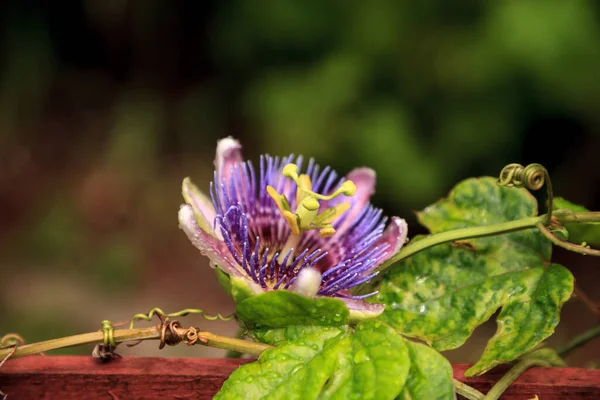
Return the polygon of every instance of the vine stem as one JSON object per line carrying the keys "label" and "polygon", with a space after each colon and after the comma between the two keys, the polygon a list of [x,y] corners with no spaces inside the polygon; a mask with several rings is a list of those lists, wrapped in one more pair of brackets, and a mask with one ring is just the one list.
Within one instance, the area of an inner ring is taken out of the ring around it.
{"label": "vine stem", "polygon": [[[548,215],[544,214],[536,217],[530,217],[512,221],[491,225],[465,228],[452,230],[430,235],[420,240],[410,243],[402,248],[399,252],[394,255],[378,268],[379,271],[383,271],[395,263],[411,256],[426,249],[441,244],[461,240],[485,237],[509,233],[522,230],[535,228],[546,221]],[[575,223],[600,222],[600,212],[583,212],[579,213],[567,212],[555,212],[552,217],[561,223]]]}
{"label": "vine stem", "polygon": [[[104,338],[104,333],[100,331],[54,339],[20,346],[18,346],[15,351],[14,346],[0,348],[0,359],[2,359],[10,353],[14,351],[10,358],[26,356],[57,349],[82,345],[101,343]],[[195,343],[226,350],[254,355],[258,355],[271,346],[239,339],[227,337],[204,331],[199,331],[199,340]],[[118,343],[127,341],[142,340],[159,340],[161,336],[161,332],[158,327],[150,327],[146,328],[114,330],[114,340]]]}
{"label": "vine stem", "polygon": [[551,367],[550,363],[546,361],[538,359],[526,359],[519,362],[504,375],[492,388],[483,399],[486,400],[497,400],[516,379],[528,369],[534,366]]}
{"label": "vine stem", "polygon": [[557,350],[558,354],[562,357],[564,357],[577,348],[600,336],[600,325],[595,327],[588,330],[577,336],[563,347]]}

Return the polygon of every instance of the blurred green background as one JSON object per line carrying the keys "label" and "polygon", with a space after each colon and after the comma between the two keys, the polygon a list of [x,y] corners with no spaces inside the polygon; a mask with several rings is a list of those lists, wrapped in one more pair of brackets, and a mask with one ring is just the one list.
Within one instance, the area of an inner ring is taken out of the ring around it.
{"label": "blurred green background", "polygon": [[[411,213],[442,197],[460,178],[497,174],[507,162],[541,162],[549,168],[557,193],[589,208],[600,209],[600,3],[591,0],[499,1],[379,1],[365,2],[298,0],[161,1],[91,0],[54,2],[5,0],[0,3],[0,332],[18,331],[30,342],[98,329],[101,319],[124,320],[158,305],[169,312],[193,306],[227,314],[233,311],[232,302],[220,290],[206,260],[189,243],[177,225],[181,178],[190,175],[201,187],[209,185],[216,140],[231,134],[242,141],[246,156],[256,160],[260,153],[310,155],[344,173],[355,166],[368,165],[378,172],[378,187],[373,201],[390,215],[407,217],[412,233],[422,232]],[[582,289],[600,302],[598,260],[557,252],[557,259],[572,268]],[[565,305],[564,320],[551,343],[559,343],[598,321],[577,301]],[[157,350],[155,343],[120,349],[122,354],[220,356],[222,352],[198,347]],[[463,349],[447,353],[453,361],[474,361],[496,326],[492,322],[479,329]],[[574,363],[584,365],[600,358],[600,346],[592,343],[571,356]],[[219,333],[233,334],[235,323],[206,322],[189,316],[185,321]],[[77,348],[62,352],[87,354],[92,348]]]}

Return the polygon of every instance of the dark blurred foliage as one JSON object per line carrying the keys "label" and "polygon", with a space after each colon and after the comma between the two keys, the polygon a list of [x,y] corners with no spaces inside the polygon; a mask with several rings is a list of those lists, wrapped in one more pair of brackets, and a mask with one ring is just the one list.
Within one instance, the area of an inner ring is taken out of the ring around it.
{"label": "dark blurred foliage", "polygon": [[[212,311],[232,311],[232,303],[219,289],[206,262],[177,228],[180,180],[189,174],[203,187],[210,181],[216,139],[232,135],[242,140],[247,157],[256,159],[259,153],[311,155],[343,172],[362,164],[376,169],[379,182],[374,202],[389,214],[406,216],[413,232],[422,232],[411,213],[442,197],[460,178],[497,174],[507,162],[541,162],[549,168],[557,193],[588,207],[600,210],[600,4],[594,0],[496,1],[374,1],[370,2],[266,0],[193,1],[93,0],[59,2],[4,0],[0,8],[0,334],[15,329],[31,341],[96,329],[103,318],[119,320],[158,305],[170,310],[196,306]],[[584,289],[597,299],[598,260],[558,252],[557,258],[572,268]],[[565,306],[564,321],[555,343],[596,322],[578,302]],[[484,327],[453,360],[472,361],[495,326]],[[233,325],[190,321],[218,332],[233,333]],[[191,349],[172,350],[164,354],[190,354]]]}

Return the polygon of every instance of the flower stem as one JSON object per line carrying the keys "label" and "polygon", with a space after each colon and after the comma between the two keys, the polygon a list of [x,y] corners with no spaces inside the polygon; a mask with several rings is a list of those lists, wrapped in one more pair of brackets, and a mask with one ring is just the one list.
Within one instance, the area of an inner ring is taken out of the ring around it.
{"label": "flower stem", "polygon": [[[35,343],[19,346],[10,357],[13,358],[36,354],[56,349],[88,344],[102,343],[104,336],[104,332],[94,332],[76,335]],[[212,347],[254,355],[258,355],[271,346],[239,339],[226,337],[203,331],[199,331],[199,339],[196,343]],[[150,327],[146,328],[114,330],[114,340],[118,343],[126,341],[141,340],[159,340],[161,336],[161,331],[156,327]],[[14,350],[14,346],[0,348],[0,360]]]}
{"label": "flower stem", "polygon": [[577,336],[563,347],[557,350],[558,354],[562,357],[567,356],[570,352],[594,339],[600,337],[600,325],[595,327],[588,330]]}

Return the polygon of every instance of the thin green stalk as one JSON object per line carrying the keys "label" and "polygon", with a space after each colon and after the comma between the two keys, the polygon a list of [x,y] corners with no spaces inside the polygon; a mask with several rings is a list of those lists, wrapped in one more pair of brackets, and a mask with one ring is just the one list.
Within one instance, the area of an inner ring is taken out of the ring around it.
{"label": "thin green stalk", "polygon": [[567,356],[570,352],[596,338],[600,337],[600,325],[588,330],[577,336],[563,347],[558,349],[557,351],[560,356],[563,357]]}
{"label": "thin green stalk", "polygon": [[455,379],[453,379],[456,393],[470,400],[480,400],[484,399],[485,395],[474,388],[470,386]]}
{"label": "thin green stalk", "polygon": [[259,356],[265,350],[272,348],[272,346],[260,343],[234,338],[217,335],[209,332],[201,332],[200,335],[206,341],[205,345],[230,351]]}
{"label": "thin green stalk", "polygon": [[[61,348],[65,348],[70,347],[87,344],[101,343],[104,338],[104,333],[100,331],[81,334],[55,339],[19,346],[11,358],[15,358],[39,353]],[[137,340],[160,339],[160,333],[155,326],[149,328],[118,330],[114,330],[114,338],[116,342],[120,342],[132,340]],[[11,352],[12,346],[8,348],[0,349],[0,358]]]}
{"label": "thin green stalk", "polygon": [[[225,357],[228,358],[241,358],[243,354],[239,352],[235,351],[227,351]],[[235,337],[239,339],[241,339],[247,331],[247,329],[243,328],[239,328],[236,333]]]}
{"label": "thin green stalk", "polygon": [[431,235],[418,241],[410,243],[403,248],[380,267],[379,270],[384,270],[393,264],[428,248],[441,244],[454,241],[468,239],[498,235],[526,229],[530,229],[534,227],[545,219],[545,215],[535,217],[531,217],[513,221],[485,226],[472,227],[452,230]]}
{"label": "thin green stalk", "polygon": [[[383,271],[395,263],[426,249],[441,244],[461,240],[485,237],[499,235],[527,229],[535,228],[547,220],[547,214],[534,217],[530,217],[512,221],[491,225],[465,228],[452,230],[430,235],[418,241],[410,243],[404,247],[379,267],[379,271]],[[553,217],[562,224],[567,223],[577,223],[600,222],[600,212],[586,212],[576,213],[575,212],[554,212]]]}
{"label": "thin green stalk", "polygon": [[484,398],[484,400],[497,400],[516,379],[528,369],[534,366],[551,367],[550,363],[546,361],[538,359],[524,359],[518,363],[505,374],[491,389]]}
{"label": "thin green stalk", "polygon": [[[76,335],[35,343],[19,346],[10,357],[14,358],[26,356],[57,349],[89,344],[101,343],[104,339],[104,333],[100,331]],[[218,335],[209,332],[199,331],[199,339],[196,343],[212,347],[254,355],[258,355],[271,346],[239,339],[231,338]],[[161,336],[160,330],[156,327],[151,327],[147,328],[115,330],[113,334],[115,342],[120,343],[120,342],[140,340],[158,340]],[[12,346],[0,349],[0,359],[2,359],[15,349]]]}

